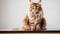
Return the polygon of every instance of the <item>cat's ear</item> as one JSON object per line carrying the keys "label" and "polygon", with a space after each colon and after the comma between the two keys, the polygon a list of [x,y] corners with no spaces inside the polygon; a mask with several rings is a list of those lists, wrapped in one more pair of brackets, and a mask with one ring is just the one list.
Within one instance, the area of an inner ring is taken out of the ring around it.
{"label": "cat's ear", "polygon": [[32,0],[29,0],[29,3],[33,3]]}
{"label": "cat's ear", "polygon": [[41,2],[41,0],[37,1],[40,2]]}
{"label": "cat's ear", "polygon": [[31,0],[28,1],[31,2]]}
{"label": "cat's ear", "polygon": [[32,0],[29,0],[30,3],[32,3]]}
{"label": "cat's ear", "polygon": [[32,0],[29,0],[29,2],[32,2]]}
{"label": "cat's ear", "polygon": [[39,0],[38,3],[41,4],[41,0]]}

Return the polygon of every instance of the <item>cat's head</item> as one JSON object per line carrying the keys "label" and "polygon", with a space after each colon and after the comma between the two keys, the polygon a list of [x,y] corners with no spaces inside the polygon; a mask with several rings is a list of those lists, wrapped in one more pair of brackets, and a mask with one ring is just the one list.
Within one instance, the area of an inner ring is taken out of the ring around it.
{"label": "cat's head", "polygon": [[33,13],[37,13],[42,10],[41,6],[40,2],[41,4],[41,0],[37,2],[34,2],[30,0],[30,4],[29,11]]}
{"label": "cat's head", "polygon": [[37,2],[33,2],[30,0],[29,9],[28,13],[28,17],[30,20],[30,22],[35,22],[36,21],[37,22],[38,20],[38,23],[43,16],[43,13],[42,8],[40,2],[41,4],[41,0]]}

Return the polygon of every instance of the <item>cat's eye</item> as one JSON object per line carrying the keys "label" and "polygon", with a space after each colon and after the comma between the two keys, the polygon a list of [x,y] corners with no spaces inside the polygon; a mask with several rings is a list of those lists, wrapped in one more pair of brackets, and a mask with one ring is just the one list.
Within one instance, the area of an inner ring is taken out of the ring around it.
{"label": "cat's eye", "polygon": [[34,8],[32,7],[31,7],[32,9]]}
{"label": "cat's eye", "polygon": [[38,9],[41,7],[37,6],[37,10]]}

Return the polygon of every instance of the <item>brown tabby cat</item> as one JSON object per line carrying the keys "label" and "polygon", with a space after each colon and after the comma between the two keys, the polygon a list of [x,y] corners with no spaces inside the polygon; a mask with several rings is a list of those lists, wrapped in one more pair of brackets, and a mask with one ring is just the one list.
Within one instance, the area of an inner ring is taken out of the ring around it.
{"label": "brown tabby cat", "polygon": [[25,18],[23,22],[23,27],[25,31],[35,31],[46,30],[46,21],[44,17],[43,16],[43,12],[40,2],[42,1],[40,0],[39,2],[35,3],[30,0],[30,4],[28,14]]}

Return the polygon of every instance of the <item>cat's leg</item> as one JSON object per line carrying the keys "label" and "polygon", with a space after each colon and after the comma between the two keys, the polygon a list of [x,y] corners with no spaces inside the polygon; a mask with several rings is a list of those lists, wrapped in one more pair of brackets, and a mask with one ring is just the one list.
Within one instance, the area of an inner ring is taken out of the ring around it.
{"label": "cat's leg", "polygon": [[23,27],[25,31],[29,31],[30,30],[29,21],[28,16],[26,16],[23,21]]}
{"label": "cat's leg", "polygon": [[41,30],[40,25],[41,24],[37,24],[36,27],[36,31],[40,31]]}
{"label": "cat's leg", "polygon": [[43,17],[41,22],[41,26],[42,30],[46,30],[46,21],[44,17]]}

